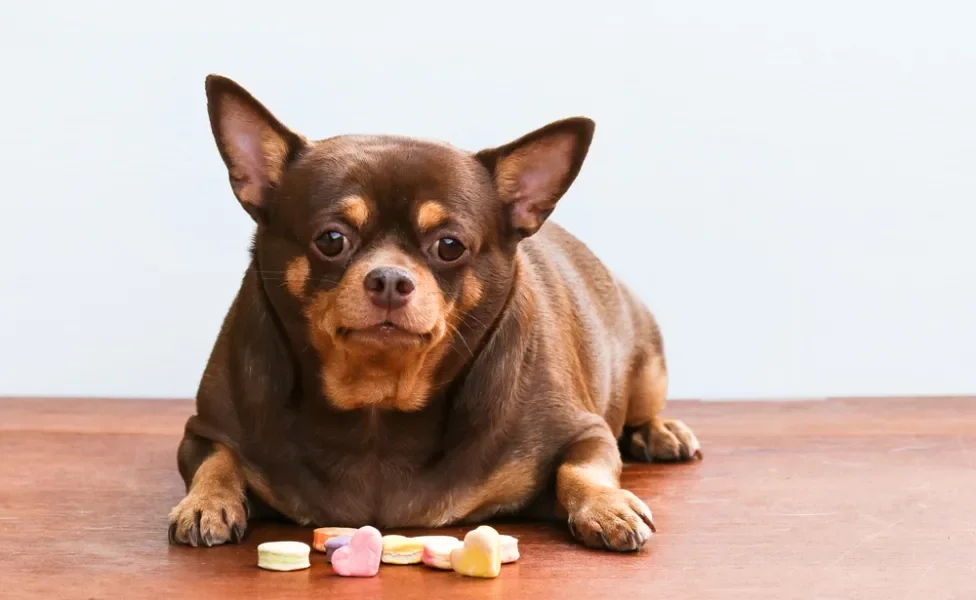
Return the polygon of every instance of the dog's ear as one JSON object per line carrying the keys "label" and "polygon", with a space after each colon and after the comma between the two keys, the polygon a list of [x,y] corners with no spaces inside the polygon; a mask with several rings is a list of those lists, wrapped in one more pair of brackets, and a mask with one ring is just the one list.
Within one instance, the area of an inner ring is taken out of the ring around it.
{"label": "dog's ear", "polygon": [[590,145],[596,124],[588,118],[577,117],[554,122],[505,145],[479,152],[475,156],[491,173],[499,196],[508,209],[508,219],[513,230],[522,237],[528,237],[539,229],[578,175]]}
{"label": "dog's ear", "polygon": [[242,87],[230,79],[216,75],[206,77],[206,91],[211,128],[220,154],[228,169],[232,189],[243,207],[257,223],[265,223],[268,215],[267,203],[271,192],[279,183],[286,168],[306,143],[304,139],[283,125],[258,101]]}

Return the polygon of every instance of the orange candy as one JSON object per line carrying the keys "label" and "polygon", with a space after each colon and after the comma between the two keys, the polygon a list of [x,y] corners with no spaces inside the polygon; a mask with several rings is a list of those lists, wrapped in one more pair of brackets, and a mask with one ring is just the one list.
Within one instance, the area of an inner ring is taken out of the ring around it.
{"label": "orange candy", "polygon": [[322,528],[318,528],[313,531],[313,538],[312,547],[319,552],[327,552],[326,544],[330,539],[341,536],[351,536],[356,533],[357,529],[338,527],[326,527]]}

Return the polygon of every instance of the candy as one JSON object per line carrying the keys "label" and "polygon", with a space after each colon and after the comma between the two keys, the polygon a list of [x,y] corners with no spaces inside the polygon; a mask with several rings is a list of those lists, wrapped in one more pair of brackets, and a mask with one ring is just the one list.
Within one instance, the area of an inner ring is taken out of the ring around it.
{"label": "candy", "polygon": [[500,535],[500,546],[501,562],[504,564],[515,562],[521,557],[518,549],[518,539],[511,536],[505,535]]}
{"label": "candy", "polygon": [[454,549],[463,546],[463,543],[455,537],[445,536],[429,537],[424,545],[422,555],[422,561],[425,565],[440,569],[448,570],[452,570],[451,554]]}
{"label": "candy", "polygon": [[341,536],[353,536],[357,530],[353,528],[335,527],[325,527],[323,528],[318,528],[313,531],[313,539],[312,546],[316,551],[323,552],[327,552],[326,545],[330,539]]}
{"label": "candy", "polygon": [[429,536],[409,537],[398,535],[385,535],[383,539],[383,554],[382,559],[383,563],[400,565],[415,564],[422,562],[423,549],[427,542],[441,540],[453,540],[457,543],[457,539],[449,536]]}
{"label": "candy", "polygon": [[331,562],[332,557],[335,551],[350,544],[351,537],[352,536],[344,535],[342,536],[334,537],[328,540],[325,545],[326,557],[327,561]]}
{"label": "candy", "polygon": [[463,575],[472,577],[493,578],[499,575],[501,568],[501,547],[500,537],[496,530],[488,526],[481,526],[476,529],[467,533],[464,539],[463,546],[454,548],[451,553],[451,563],[454,570]]}
{"label": "candy", "polygon": [[300,542],[290,541],[283,541],[279,542],[268,542],[258,545],[258,566],[263,569],[277,571],[290,571],[310,568],[309,554],[310,550],[308,545]]}
{"label": "candy", "polygon": [[[431,536],[425,543],[421,561],[427,566],[447,570],[452,570],[451,557],[451,552],[464,544],[456,538],[447,536]],[[520,557],[517,538],[505,535],[499,535],[501,563],[504,564],[516,562]]]}
{"label": "candy", "polygon": [[365,526],[356,531],[351,537],[349,544],[336,550],[332,555],[331,560],[332,566],[336,573],[342,576],[367,577],[377,575],[383,551],[383,543],[381,534],[376,528]]}
{"label": "candy", "polygon": [[388,564],[406,565],[420,563],[424,546],[424,542],[418,538],[411,538],[399,535],[388,535],[383,537],[383,543],[382,562]]}

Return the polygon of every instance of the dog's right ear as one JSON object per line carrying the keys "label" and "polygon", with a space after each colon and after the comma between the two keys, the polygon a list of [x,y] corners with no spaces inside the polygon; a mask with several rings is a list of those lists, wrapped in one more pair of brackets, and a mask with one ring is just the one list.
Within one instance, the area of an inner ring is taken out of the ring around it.
{"label": "dog's right ear", "polygon": [[206,91],[211,128],[220,154],[228,169],[232,189],[243,207],[257,223],[267,223],[269,194],[279,183],[286,168],[306,143],[305,139],[280,123],[267,109],[242,87],[230,79],[216,75],[206,77]]}

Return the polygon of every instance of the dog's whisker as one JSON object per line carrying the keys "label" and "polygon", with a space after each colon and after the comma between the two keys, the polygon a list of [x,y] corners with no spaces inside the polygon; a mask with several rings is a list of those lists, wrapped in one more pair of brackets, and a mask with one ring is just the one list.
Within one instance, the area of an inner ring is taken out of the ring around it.
{"label": "dog's whisker", "polygon": [[[285,282],[287,281],[285,277],[286,273],[271,274],[267,273],[260,274],[259,278],[266,281],[280,281]],[[317,283],[323,283],[335,285],[339,285],[341,280],[336,280],[318,277],[311,280]]]}
{"label": "dog's whisker", "polygon": [[463,344],[467,350],[470,358],[474,358],[474,353],[461,333],[455,325],[448,323],[449,328]]}
{"label": "dog's whisker", "polygon": [[461,316],[462,321],[467,320],[465,319],[470,318],[487,330],[490,327],[471,313],[462,313]]}

